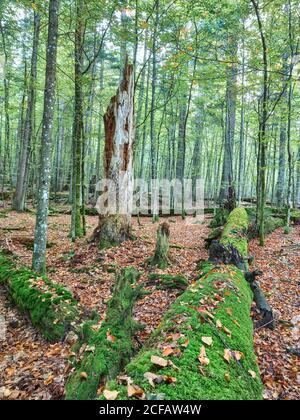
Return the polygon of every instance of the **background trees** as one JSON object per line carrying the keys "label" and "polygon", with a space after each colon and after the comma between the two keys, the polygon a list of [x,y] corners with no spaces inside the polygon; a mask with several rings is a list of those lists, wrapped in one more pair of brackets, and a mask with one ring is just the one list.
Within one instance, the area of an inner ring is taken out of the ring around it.
{"label": "background trees", "polygon": [[[103,114],[118,85],[126,52],[134,66],[136,114],[135,165],[136,174],[146,179],[166,177],[203,177],[207,202],[218,203],[226,198],[228,187],[234,187],[239,201],[258,198],[261,221],[265,201],[289,207],[299,203],[300,190],[299,151],[299,66],[298,62],[299,12],[296,0],[234,2],[209,0],[198,2],[176,0],[118,1],[61,0],[58,46],[56,101],[53,107],[53,144],[50,157],[51,177],[51,192],[58,198],[61,193],[68,193],[73,215],[70,230],[73,239],[84,234],[84,204],[95,200],[95,182],[103,176],[104,133]],[[37,187],[40,176],[39,157],[43,124],[43,90],[46,58],[47,8],[44,2],[22,1],[1,2],[0,17],[1,78],[0,91],[0,125],[1,193],[15,191],[13,204],[16,209],[24,210],[26,202],[37,202]]]}

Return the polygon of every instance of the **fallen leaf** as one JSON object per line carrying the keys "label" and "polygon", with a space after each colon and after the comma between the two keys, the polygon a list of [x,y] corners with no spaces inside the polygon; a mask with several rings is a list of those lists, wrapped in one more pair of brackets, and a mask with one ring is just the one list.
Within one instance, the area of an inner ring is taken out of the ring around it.
{"label": "fallen leaf", "polygon": [[232,316],[233,312],[231,308],[226,308],[226,313],[231,316]]}
{"label": "fallen leaf", "polygon": [[201,365],[206,366],[210,363],[209,359],[206,354],[206,351],[204,346],[202,346],[200,350],[200,355],[199,353],[198,360],[200,361]]}
{"label": "fallen leaf", "polygon": [[103,394],[107,401],[108,400],[116,400],[117,397],[119,393],[118,391],[110,391],[106,389],[103,392]]}
{"label": "fallen leaf", "polygon": [[89,377],[88,376],[86,372],[81,372],[80,375],[81,380],[85,380]]}
{"label": "fallen leaf", "polygon": [[201,338],[202,342],[207,345],[210,346],[212,345],[213,341],[212,337],[207,337],[205,336]]}
{"label": "fallen leaf", "polygon": [[186,348],[187,347],[189,343],[189,339],[188,339],[183,343],[182,342],[181,346]]}
{"label": "fallen leaf", "polygon": [[147,379],[152,387],[155,387],[155,383],[154,382],[158,377],[159,376],[151,372],[147,372],[145,373],[144,374],[144,378]]}
{"label": "fallen leaf", "polygon": [[248,372],[253,379],[257,378],[256,377],[256,372],[252,370],[248,370]]}
{"label": "fallen leaf", "polygon": [[230,330],[224,326],[223,325],[223,330],[227,335],[230,339],[232,335],[232,334]]}
{"label": "fallen leaf", "polygon": [[220,320],[217,320],[216,323],[216,325],[218,329],[222,329],[222,324]]}
{"label": "fallen leaf", "polygon": [[230,349],[224,349],[224,354],[223,356],[225,360],[229,363],[232,356],[231,353]]}
{"label": "fallen leaf", "polygon": [[109,330],[106,332],[107,340],[111,342],[115,342],[116,341],[116,337],[112,335],[111,334]]}
{"label": "fallen leaf", "polygon": [[50,385],[53,381],[54,380],[54,376],[53,375],[49,375],[47,379],[45,381],[44,379],[44,384],[46,385]]}
{"label": "fallen leaf", "polygon": [[238,360],[238,361],[242,359],[243,357],[244,359],[244,354],[242,352],[238,351],[234,351],[233,353],[236,360]]}
{"label": "fallen leaf", "polygon": [[163,356],[168,356],[174,353],[174,350],[170,347],[166,347],[163,351],[163,353],[162,351]]}
{"label": "fallen leaf", "polygon": [[144,392],[139,386],[132,384],[128,384],[127,389],[127,390],[128,397],[135,397],[139,399],[143,399],[145,396]]}
{"label": "fallen leaf", "polygon": [[153,355],[151,357],[151,361],[152,363],[161,367],[166,367],[168,365],[168,361],[160,357]]}

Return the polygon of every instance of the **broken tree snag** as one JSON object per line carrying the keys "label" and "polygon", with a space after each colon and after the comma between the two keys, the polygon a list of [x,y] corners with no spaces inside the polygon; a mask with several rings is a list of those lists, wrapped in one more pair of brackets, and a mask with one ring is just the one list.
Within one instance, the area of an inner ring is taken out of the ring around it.
{"label": "broken tree snag", "polygon": [[[128,383],[142,389],[146,399],[185,400],[211,400],[215,399],[252,400],[262,399],[262,384],[253,347],[253,324],[249,315],[252,301],[252,293],[242,271],[233,265],[215,264],[206,261],[202,265],[199,279],[188,287],[175,301],[165,315],[158,329],[153,332],[148,345],[137,354],[125,368],[125,372]],[[112,382],[107,385],[106,389],[119,392],[117,399],[128,399],[128,386]],[[234,225],[227,226],[227,238],[221,237],[222,247],[231,247],[234,234]],[[247,218],[237,228],[236,236],[239,237],[246,224]],[[246,244],[239,243],[239,254],[247,249]],[[240,215],[245,217],[245,213],[241,210]],[[228,217],[231,221],[236,219]],[[247,241],[245,236],[242,240]]]}
{"label": "broken tree snag", "polygon": [[20,268],[16,268],[12,260],[0,252],[0,284],[3,284],[7,290],[12,300],[22,312],[29,316],[32,323],[41,333],[45,339],[51,342],[57,342],[63,340],[69,331],[79,320],[80,316],[77,302],[69,291],[61,286],[54,283],[44,276],[38,276],[35,272],[24,267]]}
{"label": "broken tree snag", "polygon": [[170,232],[170,228],[168,223],[164,222],[165,223],[160,224],[157,231],[157,238],[155,251],[154,256],[149,259],[149,264],[153,266],[157,266],[158,268],[162,269],[166,268],[169,264],[169,250],[170,246],[169,242]]}
{"label": "broken tree snag", "polygon": [[109,380],[115,378],[124,366],[130,359],[134,350],[132,339],[136,333],[141,327],[133,318],[133,310],[135,302],[140,298],[144,296],[142,286],[136,284],[139,277],[138,271],[134,268],[129,267],[124,269],[116,275],[116,280],[111,298],[107,307],[106,317],[101,326],[98,330],[89,325],[83,328],[85,335],[78,347],[79,352],[75,360],[71,361],[73,365],[73,370],[66,385],[65,398],[69,400],[80,400],[93,399],[96,397],[98,388],[105,384]]}
{"label": "broken tree snag", "polygon": [[135,133],[134,124],[134,79],[133,66],[126,63],[124,70],[123,78],[121,82],[116,95],[112,98],[110,103],[104,116],[105,136],[104,162],[105,176],[106,180],[102,196],[100,196],[96,206],[99,213],[99,223],[93,234],[93,239],[98,241],[101,247],[107,247],[119,244],[124,241],[132,238],[131,217],[131,213],[133,189],[133,146]]}

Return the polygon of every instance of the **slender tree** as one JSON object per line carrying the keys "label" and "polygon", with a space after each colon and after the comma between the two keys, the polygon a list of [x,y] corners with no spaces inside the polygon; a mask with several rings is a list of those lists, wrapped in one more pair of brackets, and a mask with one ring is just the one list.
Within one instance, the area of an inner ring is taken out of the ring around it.
{"label": "slender tree", "polygon": [[46,54],[45,88],[44,93],[44,103],[41,140],[40,165],[40,177],[37,202],[37,212],[35,230],[33,259],[32,263],[33,269],[40,273],[44,273],[46,269],[46,254],[47,226],[49,199],[49,190],[51,178],[51,159],[52,133],[55,103],[56,77],[57,43],[58,35],[58,22],[59,0],[50,0],[49,5],[48,34]]}

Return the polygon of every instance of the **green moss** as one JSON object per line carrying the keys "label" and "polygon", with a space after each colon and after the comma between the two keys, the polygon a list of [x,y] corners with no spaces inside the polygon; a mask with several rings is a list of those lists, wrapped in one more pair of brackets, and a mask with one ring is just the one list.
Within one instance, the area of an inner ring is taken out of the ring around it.
{"label": "green moss", "polygon": [[[231,266],[226,266],[220,270],[207,264],[199,281],[188,289],[178,298],[165,315],[159,328],[155,330],[149,342],[148,347],[140,351],[136,357],[126,366],[126,374],[132,379],[134,384],[139,386],[148,394],[164,394],[164,399],[173,400],[242,399],[262,399],[262,386],[253,347],[253,331],[252,322],[249,315],[252,295],[241,271]],[[162,347],[170,345],[169,337],[175,333],[182,334],[175,347],[181,349],[180,357],[163,357],[175,364],[162,368],[153,364],[150,359],[153,354],[162,357]],[[162,383],[152,387],[144,376],[145,372],[150,372],[174,377],[177,381],[173,384]],[[198,358],[200,351],[203,336],[212,337],[213,343],[211,347],[206,346],[206,354],[210,362],[207,366],[201,366]],[[242,352],[245,357],[238,362],[233,359],[228,364],[223,357],[225,348]],[[215,308],[210,310],[213,319],[200,311],[207,306],[203,302],[212,302],[217,294],[223,299]],[[128,399],[125,386],[111,383],[106,386],[119,392],[118,399]],[[224,331],[217,328],[216,323],[217,319],[232,332],[231,339]],[[248,370],[254,371],[257,375],[254,379],[249,375]],[[230,381],[225,380],[229,373]],[[181,346],[188,341],[187,347]],[[231,317],[227,311],[232,311]]]}
{"label": "green moss", "polygon": [[239,251],[241,255],[246,256],[248,255],[247,233],[248,231],[248,216],[246,210],[243,208],[236,208],[231,212],[229,216],[226,224],[224,228],[220,242],[224,245],[231,245]]}
{"label": "green moss", "polygon": [[100,250],[108,249],[114,247],[118,246],[119,244],[119,243],[112,241],[107,240],[109,239],[101,239],[99,242],[98,246]]}
{"label": "green moss", "polygon": [[[91,327],[91,322],[85,325],[81,344],[87,344],[86,350],[84,354],[79,354],[78,359],[74,361],[75,372],[69,377],[66,387],[66,399],[71,400],[83,400],[95,398],[98,387],[101,382],[114,378],[129,360],[133,353],[132,337],[141,326],[134,320],[132,314],[134,302],[143,294],[140,286],[135,285],[140,274],[133,268],[125,268],[117,277],[113,295],[108,304],[105,320],[98,331],[94,331]],[[87,375],[86,378],[82,378],[83,371]]]}
{"label": "green moss", "polygon": [[43,336],[49,341],[54,342],[62,340],[70,328],[72,323],[77,319],[79,315],[76,302],[69,291],[51,281],[46,277],[40,277],[32,271],[26,268],[22,268],[16,269],[14,263],[2,253],[0,255],[0,282],[4,283],[8,288],[11,297],[18,307],[22,311],[29,315],[33,325],[38,328]]}
{"label": "green moss", "polygon": [[184,289],[188,286],[188,282],[185,276],[181,275],[173,275],[165,274],[153,273],[148,276],[149,280],[154,282],[158,282],[157,288],[160,289]]}
{"label": "green moss", "polygon": [[221,208],[217,208],[213,219],[210,224],[211,229],[212,228],[215,228],[223,226],[227,221],[228,215],[229,217],[229,212],[227,209]]}

